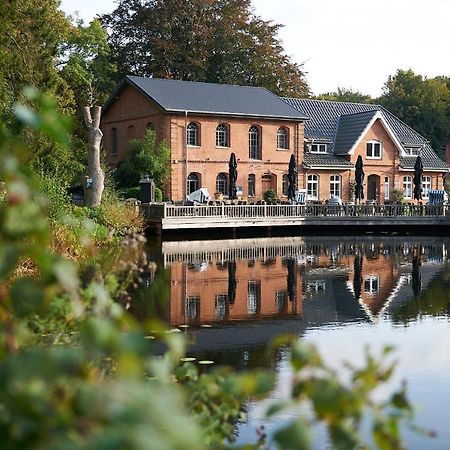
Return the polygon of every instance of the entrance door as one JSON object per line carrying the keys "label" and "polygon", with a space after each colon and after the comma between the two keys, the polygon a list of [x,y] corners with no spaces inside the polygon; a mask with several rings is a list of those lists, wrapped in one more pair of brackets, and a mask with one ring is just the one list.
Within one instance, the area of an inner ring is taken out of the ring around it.
{"label": "entrance door", "polygon": [[262,195],[266,191],[270,189],[275,190],[273,191],[277,192],[277,178],[275,174],[274,174],[267,173],[262,175]]}
{"label": "entrance door", "polygon": [[377,175],[369,175],[367,181],[367,200],[373,200],[378,201],[380,181],[380,177]]}

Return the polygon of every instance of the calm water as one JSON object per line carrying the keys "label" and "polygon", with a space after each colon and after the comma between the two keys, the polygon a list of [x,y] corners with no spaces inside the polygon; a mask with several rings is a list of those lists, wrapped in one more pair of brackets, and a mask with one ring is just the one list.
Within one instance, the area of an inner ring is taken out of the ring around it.
{"label": "calm water", "polygon": [[[142,317],[157,315],[164,318],[171,326],[190,325],[183,328],[192,342],[189,351],[191,355],[240,369],[254,367],[272,368],[277,373],[277,387],[272,397],[281,397],[288,392],[290,372],[285,351],[281,350],[275,354],[267,352],[268,343],[276,336],[289,333],[317,345],[328,363],[338,368],[344,360],[356,363],[362,360],[366,344],[376,354],[386,344],[395,345],[398,364],[393,385],[398,386],[401,379],[408,380],[410,397],[419,409],[417,424],[437,431],[438,437],[433,439],[406,434],[409,449],[450,449],[450,428],[447,423],[450,412],[450,267],[448,261],[450,238],[385,236],[380,237],[294,237],[166,242],[150,249],[151,258],[157,262],[158,271],[147,280],[148,286],[137,293],[134,303],[135,313]],[[255,442],[255,427],[264,423],[269,431],[296,413],[292,412],[269,424],[263,418],[265,408],[271,398],[259,403],[248,405],[249,423],[239,427],[239,443]],[[326,439],[322,432],[318,432],[316,448],[326,448]]]}

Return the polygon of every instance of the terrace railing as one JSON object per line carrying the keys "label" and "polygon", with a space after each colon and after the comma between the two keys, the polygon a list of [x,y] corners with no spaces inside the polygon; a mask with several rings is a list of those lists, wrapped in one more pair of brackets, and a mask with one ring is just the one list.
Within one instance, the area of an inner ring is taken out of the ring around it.
{"label": "terrace railing", "polygon": [[323,205],[319,204],[303,205],[262,204],[248,205],[225,204],[215,205],[197,205],[191,206],[164,204],[159,205],[152,204],[143,206],[148,219],[174,219],[186,217],[211,218],[249,218],[283,218],[330,217],[437,217],[445,215],[446,207],[441,205],[405,205],[401,204],[347,205]]}

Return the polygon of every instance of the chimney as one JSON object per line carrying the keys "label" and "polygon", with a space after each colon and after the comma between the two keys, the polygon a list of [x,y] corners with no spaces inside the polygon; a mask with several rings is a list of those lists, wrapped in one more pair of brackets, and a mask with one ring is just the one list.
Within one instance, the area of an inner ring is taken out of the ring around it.
{"label": "chimney", "polygon": [[450,166],[450,141],[446,144],[445,153],[445,160]]}

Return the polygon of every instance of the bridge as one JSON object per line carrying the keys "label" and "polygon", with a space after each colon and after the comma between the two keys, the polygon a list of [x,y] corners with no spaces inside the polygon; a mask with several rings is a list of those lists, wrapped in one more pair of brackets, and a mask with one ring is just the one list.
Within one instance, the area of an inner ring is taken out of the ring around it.
{"label": "bridge", "polygon": [[303,205],[279,204],[231,204],[197,205],[188,206],[164,203],[140,205],[144,215],[148,226],[159,232],[174,230],[229,229],[261,227],[353,227],[379,228],[388,227],[427,227],[432,231],[437,228],[448,227],[450,223],[450,211],[447,206],[437,205],[380,204],[352,205],[325,205],[321,204]]}

